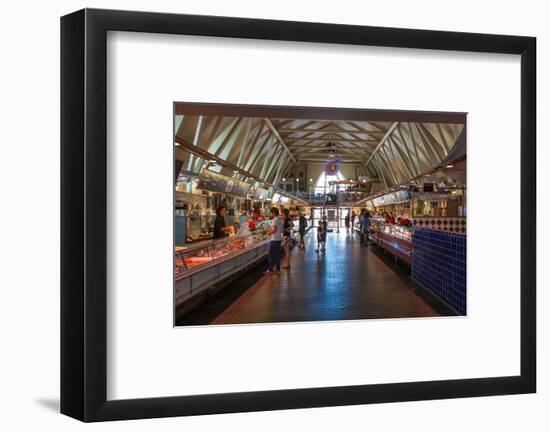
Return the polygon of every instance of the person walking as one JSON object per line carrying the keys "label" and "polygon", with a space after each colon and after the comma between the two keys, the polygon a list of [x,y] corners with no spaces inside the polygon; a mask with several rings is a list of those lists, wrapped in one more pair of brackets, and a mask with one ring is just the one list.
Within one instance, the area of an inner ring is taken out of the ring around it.
{"label": "person walking", "polygon": [[345,223],[346,233],[349,233],[350,227],[350,215],[349,210],[345,217],[344,221]]}
{"label": "person walking", "polygon": [[318,253],[320,249],[324,253],[326,249],[326,231],[324,227],[323,221],[319,221],[319,225],[317,228],[317,247],[316,252]]}
{"label": "person walking", "polygon": [[362,223],[362,230],[364,233],[364,242],[365,246],[368,246],[369,242],[370,227],[371,225],[370,214],[369,212],[365,210],[365,211]]}
{"label": "person walking", "polygon": [[294,226],[289,210],[285,208],[283,211],[283,222],[282,243],[282,247],[284,254],[282,261],[282,268],[286,269],[290,268],[290,258],[291,236],[291,232]]}
{"label": "person walking", "polygon": [[299,231],[300,239],[298,247],[306,249],[305,248],[305,241],[304,239],[306,234],[307,226],[308,223],[306,218],[302,212],[300,210],[299,215]]}
{"label": "person walking", "polygon": [[328,225],[327,218],[326,216],[323,216],[321,222],[320,220],[317,235],[318,243],[316,252],[320,250],[323,252],[327,251],[326,250],[326,242]]}
{"label": "person walking", "polygon": [[280,268],[280,263],[282,256],[281,244],[283,228],[283,220],[279,216],[279,212],[278,208],[274,207],[270,211],[270,216],[272,220],[272,225],[268,233],[271,236],[269,245],[268,256],[268,267],[264,274],[270,274],[279,272]]}
{"label": "person walking", "polygon": [[365,217],[366,211],[366,209],[362,208],[359,215],[358,225],[359,223],[359,229],[360,243],[364,243],[364,235],[363,222]]}

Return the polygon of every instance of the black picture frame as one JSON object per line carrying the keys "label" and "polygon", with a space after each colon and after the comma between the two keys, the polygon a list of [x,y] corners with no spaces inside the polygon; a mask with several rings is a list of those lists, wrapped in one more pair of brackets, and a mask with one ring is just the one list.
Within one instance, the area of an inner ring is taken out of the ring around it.
{"label": "black picture frame", "polygon": [[[528,393],[536,392],[536,41],[535,37],[527,37],[402,29],[253,19],[87,9],[61,17],[61,413],[85,421],[98,421],[330,406]],[[107,401],[107,199],[106,152],[107,124],[107,31],[122,31],[324,43],[509,54],[521,55],[521,219],[530,223],[521,223],[521,306],[521,374],[514,376],[449,380],[263,391]]]}

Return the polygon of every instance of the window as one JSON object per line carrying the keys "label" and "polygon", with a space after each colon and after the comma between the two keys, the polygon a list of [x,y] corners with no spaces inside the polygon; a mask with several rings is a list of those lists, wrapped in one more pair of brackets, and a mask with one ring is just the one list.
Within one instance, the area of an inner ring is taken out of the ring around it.
{"label": "window", "polygon": [[[336,186],[332,186],[328,183],[332,181],[345,180],[345,179],[339,170],[335,175],[328,175],[323,171],[318,180],[316,184],[314,192],[322,194],[326,192],[327,193],[336,193]],[[338,188],[339,191],[342,191],[349,186],[347,185],[340,185]]]}

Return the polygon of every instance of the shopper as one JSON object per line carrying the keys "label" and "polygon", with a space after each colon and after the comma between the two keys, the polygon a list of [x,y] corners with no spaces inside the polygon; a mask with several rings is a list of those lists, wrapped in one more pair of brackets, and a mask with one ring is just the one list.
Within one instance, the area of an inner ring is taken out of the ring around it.
{"label": "shopper", "polygon": [[395,217],[393,213],[393,212],[390,211],[389,214],[389,224],[390,224],[394,225],[395,223]]}
{"label": "shopper", "polygon": [[350,212],[348,211],[347,215],[345,217],[344,221],[345,223],[346,233],[349,233],[350,227]]}
{"label": "shopper", "polygon": [[355,223],[356,215],[354,211],[352,211],[351,214],[351,222],[352,238],[353,238],[354,229]]}
{"label": "shopper", "polygon": [[305,237],[308,223],[306,218],[302,212],[300,212],[299,215],[299,234],[300,236],[299,247],[305,249]]}
{"label": "shopper", "polygon": [[282,247],[284,254],[281,267],[286,269],[290,268],[290,259],[291,237],[291,233],[294,226],[289,210],[285,208],[283,211],[283,224],[282,243]]}
{"label": "shopper", "polygon": [[369,243],[370,225],[371,227],[370,214],[369,212],[365,210],[361,228],[362,231],[364,236],[364,243],[367,247]]}
{"label": "shopper", "polygon": [[326,243],[328,231],[328,226],[327,217],[326,215],[322,217],[322,219],[323,235],[323,244],[322,251],[325,251],[326,247]]}
{"label": "shopper", "polygon": [[281,244],[283,228],[283,220],[279,216],[279,212],[278,208],[274,207],[270,209],[270,214],[272,221],[272,225],[268,233],[271,237],[268,253],[268,269],[263,273],[270,274],[279,272],[280,268],[280,263],[282,256]]}
{"label": "shopper", "polygon": [[326,230],[324,229],[324,225],[322,221],[320,221],[318,226],[317,229],[317,245],[316,252],[318,253],[320,249],[324,253],[326,249]]}
{"label": "shopper", "polygon": [[366,212],[366,209],[362,208],[360,212],[359,217],[358,223],[359,227],[359,231],[360,241],[362,243],[364,243],[364,235],[363,224]]}
{"label": "shopper", "polygon": [[213,229],[213,239],[218,239],[226,237],[229,233],[233,232],[233,227],[226,227],[225,220],[225,213],[226,209],[222,205],[216,209],[216,216]]}

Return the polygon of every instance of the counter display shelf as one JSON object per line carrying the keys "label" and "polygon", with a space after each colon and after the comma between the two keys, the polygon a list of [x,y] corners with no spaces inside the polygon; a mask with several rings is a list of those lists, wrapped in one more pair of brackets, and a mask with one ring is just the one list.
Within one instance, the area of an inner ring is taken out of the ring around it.
{"label": "counter display shelf", "polygon": [[396,259],[398,259],[409,265],[412,263],[412,229],[407,227],[387,224],[381,219],[372,219],[371,225],[370,238],[378,245],[394,255]]}
{"label": "counter display shelf", "polygon": [[202,302],[207,297],[215,292],[235,275],[252,266],[266,257],[269,245],[269,239],[265,229],[257,229],[246,235],[237,235],[221,239],[205,241],[185,247],[178,247],[175,251],[174,267],[175,275],[175,293],[176,319],[180,318]]}

